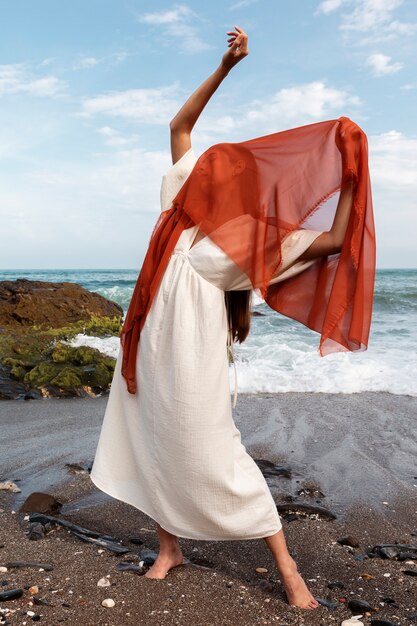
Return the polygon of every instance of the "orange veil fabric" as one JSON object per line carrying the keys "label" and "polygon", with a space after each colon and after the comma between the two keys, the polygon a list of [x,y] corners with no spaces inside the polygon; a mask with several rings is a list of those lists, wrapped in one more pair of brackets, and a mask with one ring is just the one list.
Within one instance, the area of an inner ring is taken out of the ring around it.
{"label": "orange veil fabric", "polygon": [[[367,349],[371,318],[375,270],[375,237],[366,135],[359,126],[347,117],[307,125],[237,143],[220,143],[212,146],[202,154],[174,200],[171,208],[161,214],[154,228],[146,255],[132,297],[120,337],[123,350],[122,371],[129,393],[137,393],[136,358],[140,333],[176,242],[183,230],[196,225],[220,247],[249,278],[254,289],[258,290],[272,309],[298,321],[321,334],[319,349],[322,356],[335,351],[356,351]],[[304,271],[287,280],[268,286],[281,261],[281,242],[294,229],[307,228],[323,231],[331,228],[337,201],[337,195],[346,183],[353,179],[354,186],[353,205],[341,253],[320,258]]]}

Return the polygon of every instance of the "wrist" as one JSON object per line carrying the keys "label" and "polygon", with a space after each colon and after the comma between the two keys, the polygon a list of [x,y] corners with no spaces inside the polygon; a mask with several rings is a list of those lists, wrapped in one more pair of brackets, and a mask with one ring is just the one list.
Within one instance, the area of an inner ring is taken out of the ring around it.
{"label": "wrist", "polygon": [[221,79],[224,79],[228,74],[231,68],[226,66],[223,62],[222,60],[215,72],[218,74]]}

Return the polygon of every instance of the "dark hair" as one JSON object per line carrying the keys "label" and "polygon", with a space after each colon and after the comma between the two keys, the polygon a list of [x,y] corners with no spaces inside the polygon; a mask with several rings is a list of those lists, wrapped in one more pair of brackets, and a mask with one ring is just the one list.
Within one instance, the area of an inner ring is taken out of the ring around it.
{"label": "dark hair", "polygon": [[237,290],[235,291],[225,291],[225,299],[228,324],[232,332],[232,340],[241,343],[246,339],[250,331],[251,315],[251,290]]}

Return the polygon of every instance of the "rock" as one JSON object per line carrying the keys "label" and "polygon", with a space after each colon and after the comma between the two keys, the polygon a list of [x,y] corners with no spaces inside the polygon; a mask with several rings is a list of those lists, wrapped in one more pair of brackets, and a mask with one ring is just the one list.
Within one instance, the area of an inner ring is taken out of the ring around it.
{"label": "rock", "polygon": [[17,493],[21,492],[21,490],[14,482],[10,480],[7,480],[3,482],[0,482],[0,490],[7,490],[12,492],[13,493]]}
{"label": "rock", "polygon": [[29,495],[21,506],[20,511],[25,512],[31,512],[46,513],[46,514],[58,512],[61,509],[62,505],[55,497],[47,493],[39,492],[34,492]]}
{"label": "rock", "polygon": [[6,573],[8,571],[7,567],[1,566],[0,567],[0,573]]}
{"label": "rock", "polygon": [[398,560],[417,559],[417,546],[408,544],[379,544],[374,546],[367,556],[380,556],[381,558],[394,559],[398,558]]}
{"label": "rock", "polygon": [[39,593],[39,587],[36,585],[32,585],[34,586],[29,587],[29,592],[33,595],[37,595],[35,594]]}
{"label": "rock", "polygon": [[61,328],[72,322],[89,321],[94,317],[118,318],[123,316],[123,309],[117,304],[107,299],[95,292],[91,292],[76,283],[66,282],[52,282],[36,281],[20,278],[14,281],[0,281],[0,327],[11,328],[34,327]]}
{"label": "rock", "polygon": [[22,588],[16,588],[0,592],[0,601],[6,601],[15,599],[19,598],[23,595],[23,591],[24,592]]}
{"label": "rock", "polygon": [[367,573],[362,573],[364,574],[360,574],[360,577],[364,580],[368,581],[369,580],[373,580],[375,577]]}
{"label": "rock", "polygon": [[113,608],[115,605],[115,601],[111,598],[107,598],[102,601],[102,606],[108,608]]}
{"label": "rock", "polygon": [[14,281],[0,281],[0,329],[7,331],[0,335],[0,399],[40,399],[47,396],[58,397],[95,395],[109,389],[116,360],[89,346],[72,347],[66,343],[80,332],[97,336],[119,336],[123,318],[123,310],[119,305],[74,283],[53,283],[20,279]]}
{"label": "rock", "polygon": [[358,620],[356,617],[352,617],[342,622],[341,626],[364,626],[364,624],[363,622]]}
{"label": "rock", "polygon": [[397,623],[395,623],[389,620],[381,619],[372,619],[371,622],[371,626],[399,626],[399,624]]}
{"label": "rock", "polygon": [[371,612],[374,610],[368,602],[360,599],[350,599],[347,604],[348,608],[353,612],[351,613],[360,613]]}
{"label": "rock", "polygon": [[268,592],[273,592],[275,588],[273,584],[269,581],[265,579],[261,579],[263,580],[260,580],[257,586],[263,591]]}
{"label": "rock", "polygon": [[100,587],[107,587],[111,585],[111,583],[109,579],[105,577],[103,577],[97,582],[97,586]]}
{"label": "rock", "polygon": [[320,604],[331,610],[334,610],[338,608],[339,607],[339,603],[333,602],[329,600],[317,597],[315,597],[315,600]]}
{"label": "rock", "polygon": [[88,474],[88,469],[84,468],[82,465],[78,464],[65,463],[65,465],[68,469],[69,473],[74,474],[72,475],[83,474]]}
{"label": "rock", "polygon": [[353,547],[359,547],[360,545],[359,541],[355,538],[351,536],[347,536],[339,539],[337,541],[339,544],[348,546]]}
{"label": "rock", "polygon": [[48,571],[52,571],[55,567],[52,565],[43,563],[36,561],[12,561],[6,563],[6,567],[11,568],[19,568],[34,567]]}
{"label": "rock", "polygon": [[142,549],[139,554],[141,559],[143,560],[146,565],[152,565],[155,561],[157,557],[157,553],[149,549]]}
{"label": "rock", "polygon": [[284,513],[288,512],[301,514],[306,516],[307,515],[312,515],[316,517],[328,520],[336,519],[336,515],[332,512],[324,507],[317,505],[310,504],[297,502],[291,503],[277,503],[276,505],[279,513]]}
{"label": "rock", "polygon": [[129,538],[129,541],[135,545],[142,545],[144,542],[145,541],[138,537],[133,537]]}
{"label": "rock", "polygon": [[24,396],[24,400],[41,399],[43,398],[42,393],[36,389],[30,389]]}
{"label": "rock", "polygon": [[97,531],[92,531],[63,519],[39,513],[32,513],[30,516],[30,521],[35,522],[37,521],[44,524],[49,523],[53,523],[61,525],[71,531],[76,536],[82,540],[92,543],[116,553],[117,554],[124,554],[131,551],[130,549],[123,546],[116,539],[109,535],[101,535]]}
{"label": "rock", "polygon": [[417,576],[417,569],[415,570],[402,570],[402,573],[409,576]]}
{"label": "rock", "polygon": [[336,581],[332,582],[329,582],[327,585],[328,588],[333,590],[334,589],[344,589],[345,587],[344,583],[340,581]]}
{"label": "rock", "polygon": [[286,478],[292,478],[292,469],[288,466],[280,465],[276,465],[270,461],[262,459],[254,459],[256,463],[261,470],[264,476],[282,476]]}
{"label": "rock", "polygon": [[268,573],[268,570],[266,568],[262,567],[259,567],[254,570],[258,573]]}
{"label": "rock", "polygon": [[39,523],[32,523],[31,525],[30,523],[30,528],[28,534],[28,538],[31,540],[39,540],[44,538],[45,534],[45,529],[43,525]]}
{"label": "rock", "polygon": [[[128,571],[140,574],[144,574],[144,568],[140,564],[138,565],[135,564],[130,561],[123,561],[119,563],[118,563],[116,567],[118,571]],[[142,564],[145,561],[141,561]]]}

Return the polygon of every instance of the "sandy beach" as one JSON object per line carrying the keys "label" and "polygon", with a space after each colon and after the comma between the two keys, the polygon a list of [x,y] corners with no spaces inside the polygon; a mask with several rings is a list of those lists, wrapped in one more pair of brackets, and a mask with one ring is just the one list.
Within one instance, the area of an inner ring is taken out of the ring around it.
{"label": "sandy beach", "polygon": [[[108,396],[94,398],[52,399],[37,401],[4,401],[0,403],[1,448],[0,453],[0,481],[13,480],[22,492],[0,491],[0,560],[2,585],[0,591],[21,587],[24,593],[17,599],[0,602],[1,623],[22,624],[38,620],[46,624],[90,625],[177,624],[185,625],[274,624],[281,626],[339,624],[350,616],[361,614],[364,625],[381,618],[393,624],[411,626],[417,624],[416,551],[391,559],[368,555],[378,543],[417,545],[417,485],[415,421],[417,414],[417,398],[370,392],[357,394],[240,394],[233,418],[242,434],[242,440],[251,456],[287,468],[285,475],[267,475],[266,480],[278,505],[303,503],[318,505],[334,516],[282,512],[283,524],[289,547],[314,596],[328,602],[312,612],[287,606],[270,553],[262,540],[210,542],[181,539],[182,550],[191,563],[173,569],[164,581],[156,581],[116,567],[123,561],[140,562],[142,549],[158,549],[154,522],[143,513],[98,491],[87,474],[92,461]],[[28,538],[30,519],[18,510],[27,496],[36,491],[52,494],[64,505],[56,516],[118,540],[130,551],[120,555],[82,540],[57,524],[38,542]],[[6,565],[16,561],[36,561],[54,566],[50,572],[41,567],[15,567]],[[357,599],[368,602],[372,610],[359,612],[348,609],[348,602]],[[112,598],[116,606],[107,609],[100,604],[104,598]],[[81,465],[85,470],[73,474],[66,463]],[[337,541],[348,535],[356,546],[343,545]],[[97,587],[97,581],[107,576],[111,586]],[[47,601],[50,605],[34,604],[33,597]],[[255,572],[260,566],[268,572]]]}

